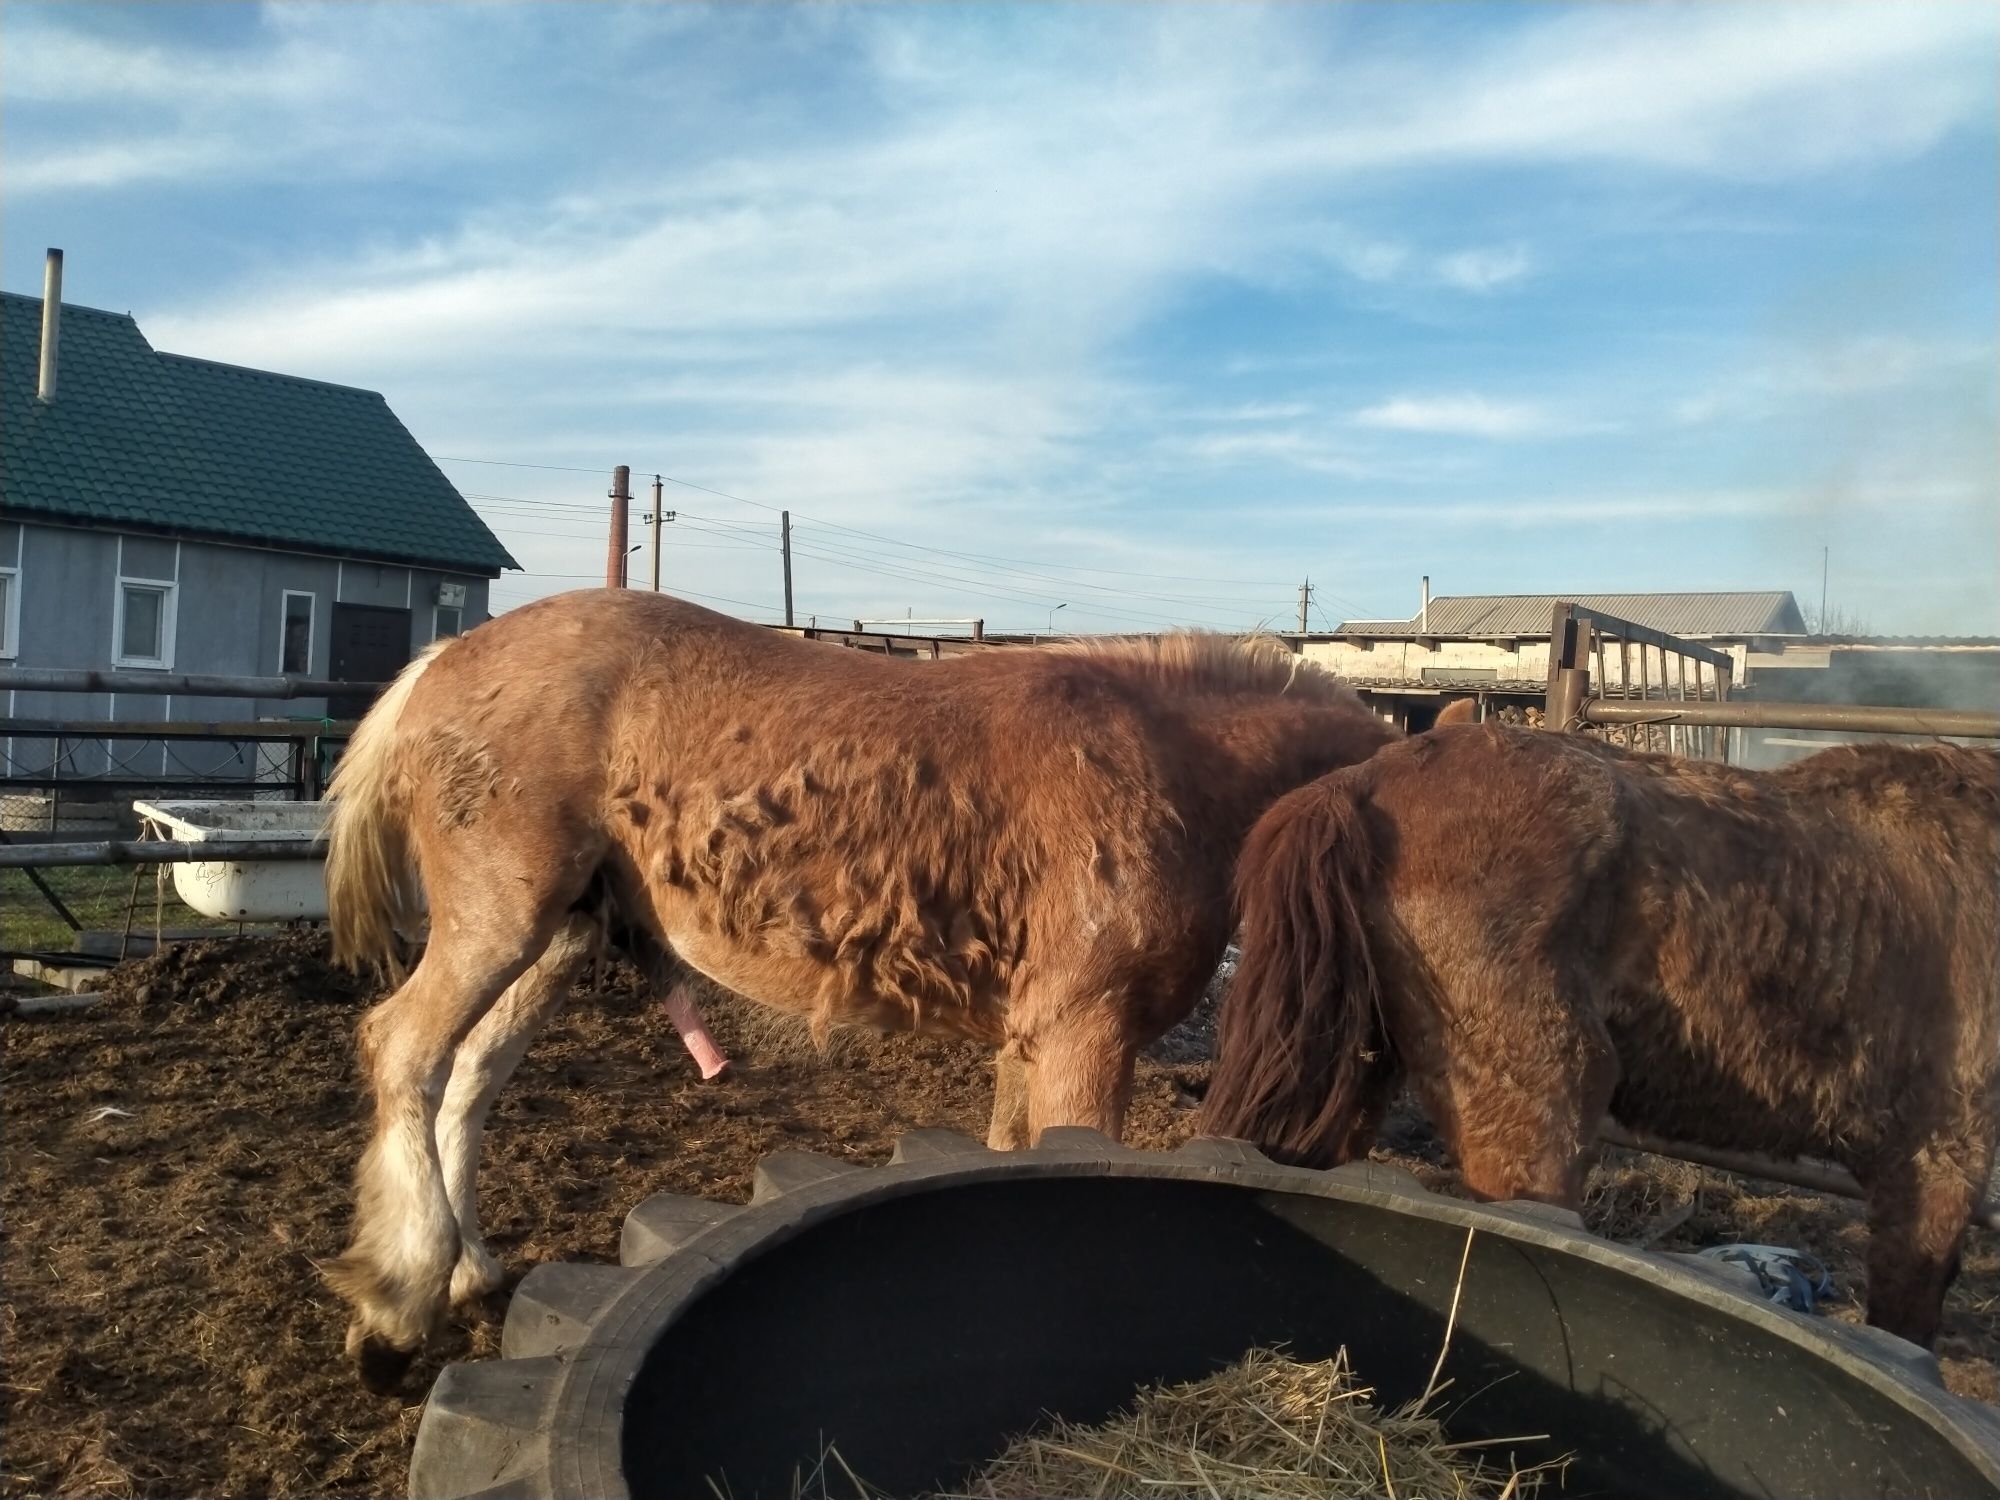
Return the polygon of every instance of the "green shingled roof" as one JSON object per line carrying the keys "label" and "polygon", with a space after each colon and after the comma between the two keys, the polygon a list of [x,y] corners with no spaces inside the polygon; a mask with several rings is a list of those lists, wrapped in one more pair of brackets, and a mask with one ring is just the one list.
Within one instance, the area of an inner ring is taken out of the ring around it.
{"label": "green shingled roof", "polygon": [[489,576],[519,566],[375,392],[157,352],[129,316],[63,304],[56,400],[47,406],[36,399],[42,300],[0,292],[0,511],[15,519],[35,517],[297,547],[336,555],[403,561]]}

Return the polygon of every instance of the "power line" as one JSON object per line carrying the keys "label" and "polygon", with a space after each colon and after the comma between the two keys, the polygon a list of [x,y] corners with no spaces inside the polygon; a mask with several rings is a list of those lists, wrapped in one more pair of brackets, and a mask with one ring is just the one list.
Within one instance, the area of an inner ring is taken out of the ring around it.
{"label": "power line", "polygon": [[923,570],[914,564],[886,567],[863,563],[795,546],[795,555],[808,557],[840,567],[906,581],[950,588],[973,596],[1029,603],[1042,608],[1055,604],[1066,604],[1078,613],[1109,619],[1145,619],[1170,627],[1203,622],[1128,607],[1116,610],[1094,609],[1085,603],[1063,600],[1053,594],[1032,592],[961,575]]}
{"label": "power line", "polygon": [[[662,590],[667,594],[736,605],[764,614],[776,614],[769,606],[755,602],[683,589]],[[601,573],[566,573],[522,572],[516,577],[565,580],[582,579],[601,579]],[[530,594],[522,602],[549,596],[541,594]]]}
{"label": "power line", "polygon": [[[1183,581],[1261,586],[1276,586],[1278,581],[1216,578],[1193,575],[1166,575],[1056,563],[1041,563],[989,554],[977,554],[933,547],[822,519],[794,509],[792,515],[798,520],[882,542],[892,546],[971,561],[1013,563],[1034,567],[1048,567],[1168,581]],[[660,475],[667,482],[761,509],[779,511],[781,507],[703,486],[668,475]]]}
{"label": "power line", "polygon": [[[1065,600],[1052,593],[1025,588],[1005,580],[991,580],[943,570],[936,565],[883,555],[816,539],[810,547],[795,542],[793,553],[844,568],[921,584],[948,587],[980,597],[1012,599],[1042,607],[1055,603],[1068,603],[1082,611],[1106,618],[1120,618],[1118,614],[1083,609],[1083,601]],[[708,534],[735,538],[746,526],[680,510],[678,523]],[[1127,608],[1121,615],[1171,623],[1183,622],[1157,613]],[[1102,590],[1123,598],[1155,599],[1165,597],[1118,590]],[[1260,609],[1267,601],[1221,601]],[[755,544],[760,550],[779,551],[776,540]],[[1079,586],[1075,580],[1050,580],[1067,588]],[[1195,602],[1165,598],[1167,602]]]}
{"label": "power line", "polygon": [[[1187,595],[1123,588],[1033,570],[1038,568],[1154,581],[1276,587],[1275,581],[1165,574],[1013,558],[931,546],[794,512],[795,519],[812,527],[864,538],[887,546],[948,559],[977,571],[1055,585],[1065,591],[1086,590],[1116,600],[1133,599],[1212,610],[1262,610],[1267,601],[1208,595]],[[851,569],[914,581],[984,590],[986,597],[1012,597],[1046,606],[1055,596],[1004,582],[965,578],[962,574],[894,571],[852,560],[859,558],[907,570],[927,567],[916,559],[884,554],[835,539],[814,539],[814,545],[828,550],[821,554],[794,547],[796,552]],[[573,502],[465,492],[467,497],[529,508],[530,513],[585,514],[596,507]],[[784,508],[659,472],[661,481],[769,512],[781,513]],[[569,473],[602,474],[603,469],[448,456],[445,461]],[[754,530],[754,524],[701,516],[710,525],[694,529],[729,528],[738,532]],[[1159,613],[1126,608],[1122,615],[1179,623]],[[1082,612],[1115,619],[1103,610],[1084,610],[1073,601],[1061,600]]]}
{"label": "power line", "polygon": [[[1005,567],[984,569],[1018,578],[1053,584],[1065,590],[1086,590],[1096,593],[1176,604],[1217,605],[1228,607],[1259,607],[1269,601],[1247,599],[1237,596],[1191,595],[1114,587],[1079,579],[1061,578],[1020,568]],[[885,555],[871,549],[858,548],[843,542],[812,538],[813,545],[834,550],[847,555],[879,558]],[[894,558],[897,562],[913,566],[918,565],[914,559]],[[966,556],[945,552],[945,556]]]}
{"label": "power line", "polygon": [[[1022,559],[936,548],[822,519],[794,509],[793,515],[798,520],[916,551],[931,552],[970,561],[994,562],[1162,581],[1230,584],[1256,587],[1277,586],[1281,581],[1220,578],[1204,575],[1176,575]],[[668,483],[760,509],[777,512],[785,508],[661,473],[655,476]],[[514,461],[442,456],[437,461],[484,464],[556,472],[603,474],[606,470]],[[561,502],[521,501],[536,504],[565,504]],[[469,498],[483,498],[472,492],[462,492]],[[493,499],[513,499],[518,497],[484,496]]]}
{"label": "power line", "polygon": [[[1175,604],[1264,610],[1271,601],[1233,597],[1176,595],[1118,588],[1011,569],[985,569],[1004,575],[998,580],[966,579],[963,574],[937,571],[939,566],[816,537],[809,539],[811,550],[803,543],[795,543],[795,553],[858,567],[867,562],[901,569],[921,571],[891,574],[923,581],[969,584],[1014,592],[1040,603],[1065,602],[1044,590],[1026,589],[1011,580],[1018,577],[1053,584],[1066,591],[1084,589],[1122,599],[1136,599]],[[750,529],[762,530],[761,524],[732,522],[682,510],[677,513],[685,522],[691,518],[695,529],[718,535],[733,535]],[[768,550],[779,550],[776,541],[760,544]]]}
{"label": "power line", "polygon": [[[522,535],[567,540],[583,541],[601,544],[603,539],[586,532],[559,532],[538,530],[503,522],[495,528],[508,535]],[[767,549],[752,543],[687,542],[676,542],[676,550],[688,549],[753,551]]]}
{"label": "power line", "polygon": [[540,470],[554,472],[584,473],[600,475],[608,474],[608,467],[589,468],[532,463],[528,462],[445,456],[434,456],[435,461],[489,465]]}

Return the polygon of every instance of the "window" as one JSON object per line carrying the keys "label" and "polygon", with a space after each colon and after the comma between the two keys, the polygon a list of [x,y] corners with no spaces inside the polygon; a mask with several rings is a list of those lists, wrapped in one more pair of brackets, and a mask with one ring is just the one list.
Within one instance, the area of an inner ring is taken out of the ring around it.
{"label": "window", "polygon": [[0,658],[14,658],[18,652],[19,569],[11,567],[0,568]]}
{"label": "window", "polygon": [[437,606],[434,611],[434,625],[433,640],[459,635],[462,628],[462,609],[458,606]]}
{"label": "window", "polygon": [[307,675],[311,672],[313,624],[315,597],[313,593],[285,590],[282,596],[280,673],[291,675]]}
{"label": "window", "polygon": [[112,657],[114,666],[169,669],[173,666],[181,553],[180,543],[155,539],[119,536],[117,543],[117,562],[112,629]]}
{"label": "window", "polygon": [[166,667],[171,665],[174,618],[175,585],[168,582],[120,579],[114,634],[117,666]]}

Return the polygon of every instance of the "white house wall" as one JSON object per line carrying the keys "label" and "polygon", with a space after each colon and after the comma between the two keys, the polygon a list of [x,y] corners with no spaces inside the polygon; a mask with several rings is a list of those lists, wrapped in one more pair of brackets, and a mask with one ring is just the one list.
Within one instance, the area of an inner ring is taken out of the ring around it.
{"label": "white house wall", "polygon": [[1441,640],[1425,643],[1409,640],[1307,639],[1302,647],[1304,658],[1342,677],[1353,679],[1422,683],[1424,671],[1469,671],[1493,674],[1497,680],[1544,680],[1547,674],[1548,641],[1525,641],[1510,649],[1505,643]]}
{"label": "white house wall", "polygon": [[[1504,641],[1452,639],[1307,639],[1300,648],[1305,658],[1343,677],[1359,682],[1374,681],[1423,685],[1426,671],[1440,677],[1467,673],[1480,680],[1546,682],[1549,662],[1549,641],[1547,637]],[[1624,665],[1614,642],[1606,649],[1603,678],[1599,681],[1596,662],[1591,663],[1594,685],[1618,687],[1624,683]],[[1742,681],[1746,647],[1720,642],[1701,643],[1732,657],[1732,681]],[[1640,652],[1635,645],[1629,655],[1631,685],[1636,691],[1642,683]],[[1658,687],[1659,655],[1648,650],[1644,680]]]}

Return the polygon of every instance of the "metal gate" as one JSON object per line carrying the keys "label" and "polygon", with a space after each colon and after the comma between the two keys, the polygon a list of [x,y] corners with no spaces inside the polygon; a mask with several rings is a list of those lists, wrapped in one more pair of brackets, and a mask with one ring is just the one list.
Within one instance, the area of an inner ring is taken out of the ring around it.
{"label": "metal gate", "polygon": [[[1728,700],[1734,664],[1729,654],[1569,602],[1557,602],[1553,611],[1546,718],[1548,729],[1577,730],[1586,728],[1585,706],[1590,700],[1672,704],[1720,703]],[[1662,722],[1631,722],[1595,730],[1628,747],[1715,760],[1726,759],[1727,730],[1675,721],[1664,714]]]}

